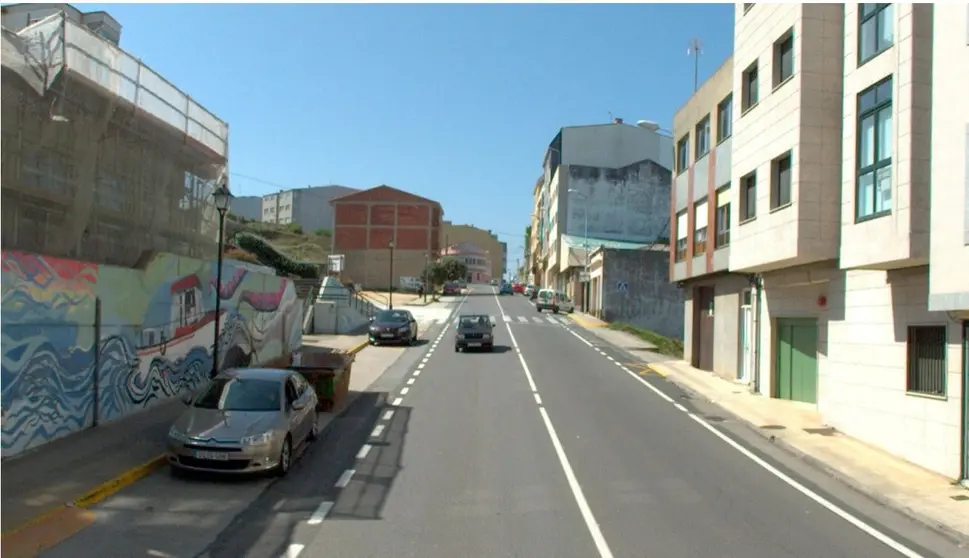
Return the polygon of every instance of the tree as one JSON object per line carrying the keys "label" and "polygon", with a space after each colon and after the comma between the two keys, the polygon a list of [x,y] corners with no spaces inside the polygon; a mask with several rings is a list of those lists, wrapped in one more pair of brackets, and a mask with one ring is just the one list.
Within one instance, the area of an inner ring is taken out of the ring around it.
{"label": "tree", "polygon": [[441,285],[448,281],[453,281],[462,279],[466,277],[468,271],[466,265],[459,261],[453,258],[445,258],[440,261],[429,263],[425,271],[428,283],[433,286]]}

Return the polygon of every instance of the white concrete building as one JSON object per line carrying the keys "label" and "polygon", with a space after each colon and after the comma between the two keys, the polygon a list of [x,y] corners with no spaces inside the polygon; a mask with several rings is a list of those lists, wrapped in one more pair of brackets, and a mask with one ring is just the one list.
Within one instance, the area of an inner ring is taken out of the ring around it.
{"label": "white concrete building", "polygon": [[[815,405],[823,420],[838,430],[951,478],[969,477],[969,425],[962,405],[966,395],[969,294],[969,187],[967,166],[969,143],[969,37],[967,5],[891,4],[736,4],[730,188],[724,190],[730,204],[728,266],[729,277],[702,277],[714,292],[703,300],[703,315],[722,326],[717,333],[735,338],[739,349],[727,356],[738,359],[734,374],[763,395]],[[749,285],[738,303],[721,308],[715,292],[733,293],[745,277]],[[717,227],[715,211],[694,218],[694,227]],[[687,281],[699,274],[679,271],[674,257],[672,277]],[[689,298],[685,312],[689,333],[696,313]],[[738,323],[735,336],[725,330]]]}
{"label": "white concrete building", "polygon": [[584,266],[587,253],[602,245],[629,244],[645,245],[666,240],[672,160],[672,138],[660,132],[658,124],[642,121],[634,126],[617,119],[613,123],[598,125],[563,127],[546,150],[544,163],[545,175],[535,211],[539,212],[538,229],[542,250],[539,281],[542,286],[558,288],[575,297],[580,306],[579,273]]}
{"label": "white concrete building", "polygon": [[334,230],[334,210],[329,201],[361,190],[337,185],[329,185],[286,190],[262,196],[261,221],[283,225],[294,223],[302,227],[305,233],[311,233],[319,229]]}

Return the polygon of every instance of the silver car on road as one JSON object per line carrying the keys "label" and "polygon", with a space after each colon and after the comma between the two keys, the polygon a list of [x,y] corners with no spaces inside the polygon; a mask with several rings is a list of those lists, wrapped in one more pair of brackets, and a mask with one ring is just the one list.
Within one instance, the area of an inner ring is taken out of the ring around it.
{"label": "silver car on road", "polygon": [[285,476],[292,463],[294,449],[318,436],[317,396],[310,384],[297,372],[285,369],[247,368],[224,371],[196,392],[182,397],[188,407],[171,427],[168,436],[168,460],[174,472],[186,470],[226,473],[248,473],[272,471]]}

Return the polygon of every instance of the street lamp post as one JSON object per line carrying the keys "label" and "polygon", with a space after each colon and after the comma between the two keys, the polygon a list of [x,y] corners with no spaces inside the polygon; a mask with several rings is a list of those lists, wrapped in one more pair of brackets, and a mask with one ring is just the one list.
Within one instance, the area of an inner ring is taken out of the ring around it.
{"label": "street lamp post", "polygon": [[427,301],[428,279],[429,256],[429,252],[425,252],[425,263],[423,277],[423,301],[426,305]]}
{"label": "street lamp post", "polygon": [[221,302],[222,270],[223,264],[224,240],[225,218],[231,203],[233,195],[223,182],[212,194],[214,203],[219,215],[218,245],[216,279],[215,324],[215,332],[212,355],[212,364],[211,377],[215,377],[218,373],[220,336]]}
{"label": "street lamp post", "polygon": [[[587,301],[588,283],[589,261],[589,254],[588,219],[588,205],[587,203],[584,212],[584,240],[583,245],[585,254],[584,257],[584,267],[583,271],[586,281],[579,281],[583,284],[582,289],[582,311],[587,313],[588,309]],[[582,193],[575,189],[569,189],[568,192],[583,195]]]}
{"label": "street lamp post", "polygon": [[394,284],[393,280],[394,274],[393,267],[394,269],[394,253],[395,245],[392,239],[389,243],[389,247],[390,261],[389,270],[390,274],[389,278],[390,282],[389,291],[389,309],[392,310],[393,308],[393,298]]}

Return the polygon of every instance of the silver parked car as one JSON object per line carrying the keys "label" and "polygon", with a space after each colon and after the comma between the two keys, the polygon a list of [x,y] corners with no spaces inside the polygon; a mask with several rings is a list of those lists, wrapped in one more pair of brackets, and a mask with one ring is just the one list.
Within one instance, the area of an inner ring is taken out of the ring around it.
{"label": "silver parked car", "polygon": [[317,396],[310,384],[297,372],[285,369],[245,368],[224,371],[195,393],[186,395],[183,400],[188,407],[170,428],[168,439],[168,459],[174,473],[181,470],[210,471],[224,473],[247,473],[272,471],[285,476],[291,465],[295,449],[318,436]]}

